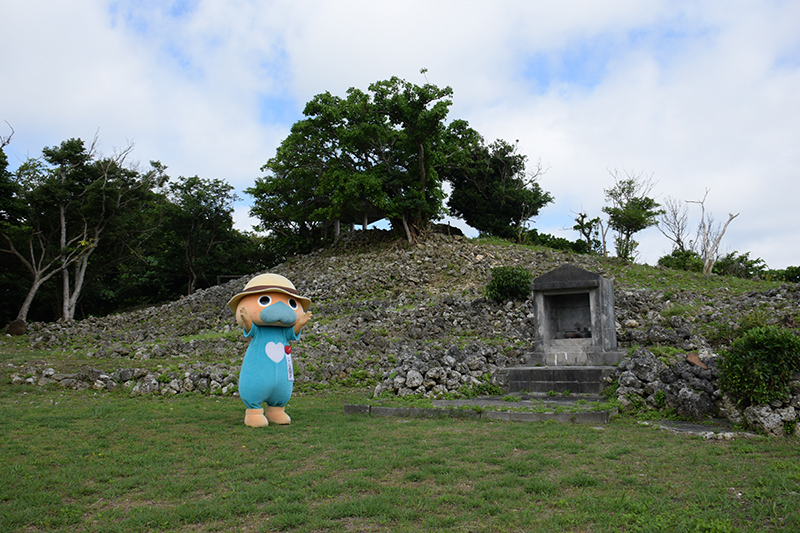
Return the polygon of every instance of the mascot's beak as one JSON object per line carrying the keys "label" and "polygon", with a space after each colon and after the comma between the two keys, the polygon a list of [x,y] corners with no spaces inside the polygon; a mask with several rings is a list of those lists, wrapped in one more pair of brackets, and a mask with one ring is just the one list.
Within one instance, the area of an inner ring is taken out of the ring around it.
{"label": "mascot's beak", "polygon": [[261,321],[266,325],[284,326],[287,327],[294,325],[297,320],[297,315],[295,311],[285,303],[279,301],[263,309],[260,314]]}

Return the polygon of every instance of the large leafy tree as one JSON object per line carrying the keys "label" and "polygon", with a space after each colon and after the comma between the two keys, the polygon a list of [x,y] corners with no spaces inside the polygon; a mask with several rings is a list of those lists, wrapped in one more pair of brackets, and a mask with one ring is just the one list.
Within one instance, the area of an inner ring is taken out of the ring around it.
{"label": "large leafy tree", "polygon": [[109,229],[96,254],[103,258],[90,266],[91,281],[86,298],[93,313],[109,312],[122,308],[170,300],[211,285],[230,275],[247,275],[263,266],[258,257],[259,239],[239,232],[232,227],[232,203],[236,197],[231,186],[219,179],[205,179],[196,177],[173,179],[143,197],[138,209],[125,224],[118,224]]}
{"label": "large leafy tree", "polygon": [[124,165],[132,146],[109,157],[98,157],[95,152],[96,139],[89,149],[81,139],[70,139],[56,146],[43,149],[42,159],[30,159],[21,165],[15,175],[16,187],[15,196],[26,206],[17,223],[4,225],[2,229],[3,246],[0,251],[14,257],[23,265],[31,280],[28,292],[20,308],[17,318],[25,321],[34,297],[43,284],[58,274],[61,281],[61,317],[66,320],[72,320],[83,289],[89,264],[109,227],[117,224],[135,210],[140,193],[150,189],[158,178],[158,172],[141,173]]}
{"label": "large leafy tree", "polygon": [[[164,164],[152,161],[147,172],[125,163],[132,146],[109,157],[97,156],[94,143],[88,148],[81,139],[71,139],[42,151],[42,157],[26,161],[13,173],[9,173],[3,148],[10,139],[0,137],[0,255],[4,256],[0,270],[0,290],[4,303],[19,310],[16,317],[25,320],[36,301],[35,319],[43,321],[57,316],[69,320],[80,314],[101,314],[132,306],[167,300],[218,282],[219,275],[248,275],[266,264],[259,259],[260,239],[233,229],[232,205],[236,198],[231,186],[219,179],[181,178],[170,183]],[[16,316],[3,309],[0,319],[7,322]]]}
{"label": "large leafy tree", "polygon": [[442,153],[446,146],[444,136],[446,131],[445,122],[451,103],[452,88],[439,88],[431,84],[419,86],[394,77],[389,80],[371,84],[370,89],[374,95],[374,103],[380,114],[387,117],[390,130],[385,137],[388,142],[380,147],[385,175],[383,190],[389,197],[387,212],[394,227],[400,221],[409,241],[425,229],[430,221],[440,217],[442,213],[443,188],[438,171],[445,162],[446,154]]}
{"label": "large leafy tree", "polygon": [[397,141],[397,131],[391,127],[386,116],[376,108],[370,95],[352,87],[344,100],[326,93],[313,98],[306,108],[310,126],[306,133],[316,136],[317,143],[324,142],[316,151],[323,156],[316,159],[324,166],[319,171],[322,201],[315,215],[324,221],[333,220],[349,223],[363,222],[365,218],[383,217],[390,206],[391,198],[385,187],[388,162],[392,161],[392,154]]}
{"label": "large leafy tree", "polygon": [[219,273],[219,269],[228,262],[232,263],[227,268],[235,270],[239,268],[229,253],[242,236],[233,229],[233,204],[238,198],[231,185],[220,179],[205,179],[196,176],[188,178],[181,178],[176,182],[169,185],[169,203],[165,219],[164,241],[166,261],[185,276],[187,293],[192,295],[201,279],[209,283],[210,275]]}
{"label": "large leafy tree", "polygon": [[359,222],[365,219],[389,218],[394,229],[403,232],[409,240],[415,239],[431,221],[441,216],[443,192],[439,169],[445,160],[445,121],[451,101],[452,90],[428,84],[421,86],[394,77],[371,85],[367,92],[350,88],[345,99],[326,93],[315,96],[303,110],[306,118],[295,124],[273,158],[261,169],[267,174],[246,191],[256,199],[251,213],[260,219],[260,229],[289,238],[295,236],[303,242],[320,240],[333,222]]}
{"label": "large leafy tree", "polygon": [[[354,187],[351,183],[359,177],[358,173],[351,174],[343,170],[347,163],[342,154],[337,154],[337,140],[335,136],[335,115],[305,119],[294,124],[289,135],[279,147],[276,156],[261,168],[268,176],[256,179],[255,187],[245,190],[256,198],[250,213],[260,221],[257,229],[271,233],[272,240],[277,240],[291,248],[290,253],[305,252],[312,248],[315,242],[321,240],[330,220],[349,219],[352,208],[345,194]],[[321,95],[316,98],[328,101],[336,98],[329,95]],[[337,109],[337,105],[328,105],[329,110]],[[338,182],[343,185],[338,189],[333,185]]]}
{"label": "large leafy tree", "polygon": [[523,235],[526,222],[538,214],[543,207],[552,201],[552,196],[543,190],[535,180],[542,172],[540,164],[533,173],[526,173],[527,156],[517,152],[517,146],[499,139],[487,147],[480,137],[473,134],[468,145],[469,151],[453,161],[448,170],[447,178],[454,187],[447,203],[451,214],[464,219],[470,225],[482,233],[508,239],[519,238]]}
{"label": "large leafy tree", "polygon": [[652,178],[641,174],[621,173],[614,171],[610,174],[615,178],[615,186],[604,190],[606,198],[611,204],[601,209],[609,216],[609,226],[616,231],[615,244],[618,257],[626,261],[634,260],[638,243],[633,239],[633,235],[658,223],[658,218],[664,211],[659,209],[660,204],[648,196],[654,185]]}
{"label": "large leafy tree", "polygon": [[[99,245],[87,273],[87,282],[81,306],[93,314],[99,315],[125,308],[177,298],[183,294],[182,286],[183,276],[179,275],[165,257],[166,251],[172,248],[174,243],[169,243],[165,235],[168,230],[166,216],[169,206],[164,180],[161,185],[141,195],[134,210],[129,211],[126,217],[109,226],[103,239]],[[165,169],[159,162],[151,162],[163,173]]]}

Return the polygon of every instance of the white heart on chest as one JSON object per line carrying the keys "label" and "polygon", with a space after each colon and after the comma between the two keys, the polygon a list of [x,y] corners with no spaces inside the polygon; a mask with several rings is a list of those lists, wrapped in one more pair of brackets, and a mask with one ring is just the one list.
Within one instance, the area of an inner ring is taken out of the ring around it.
{"label": "white heart on chest", "polygon": [[265,353],[273,362],[277,363],[281,361],[285,356],[285,347],[283,344],[272,342],[268,342],[265,347]]}

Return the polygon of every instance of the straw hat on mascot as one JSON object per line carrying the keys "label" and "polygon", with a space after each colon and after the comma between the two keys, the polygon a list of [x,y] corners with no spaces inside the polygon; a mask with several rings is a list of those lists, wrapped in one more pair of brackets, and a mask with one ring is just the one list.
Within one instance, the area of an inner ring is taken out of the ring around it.
{"label": "straw hat on mascot", "polygon": [[[240,293],[236,294],[227,304],[234,314],[237,322],[243,329],[243,335],[251,339],[242,363],[239,379],[239,395],[246,407],[245,424],[252,427],[262,427],[270,424],[288,424],[292,421],[284,409],[291,396],[294,379],[290,342],[299,339],[302,330],[312,317],[312,313],[308,311],[311,301],[300,295],[290,280],[277,274],[262,274],[251,279]],[[261,404],[266,404],[266,412]]]}

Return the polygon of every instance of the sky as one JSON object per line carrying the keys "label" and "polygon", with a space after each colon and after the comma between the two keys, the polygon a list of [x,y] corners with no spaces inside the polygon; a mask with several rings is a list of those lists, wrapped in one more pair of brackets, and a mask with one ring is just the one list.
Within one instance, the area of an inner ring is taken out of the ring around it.
{"label": "sky", "polygon": [[[448,120],[464,119],[487,140],[518,141],[518,150],[547,171],[537,181],[554,199],[532,223],[540,231],[576,240],[580,235],[571,229],[578,211],[601,217],[605,190],[614,186],[614,175],[651,178],[655,200],[704,201],[705,210],[720,224],[736,213],[721,242],[720,253],[747,253],[775,269],[800,265],[800,2],[793,0],[549,0],[25,0],[0,6],[0,136],[14,135],[6,150],[12,168],[69,138],[99,139],[99,151],[107,156],[133,143],[132,158],[146,168],[151,160],[162,161],[171,176],[221,178],[234,185],[242,198],[233,212],[237,229],[253,230],[248,211],[252,199],[241,191],[252,185],[313,96],[327,91],[342,97],[351,86],[365,91],[370,83],[397,76],[413,83],[453,87],[453,101]],[[672,250],[672,243],[655,227],[638,233],[639,261],[652,264]],[[700,222],[700,204],[687,203],[691,234]],[[458,221],[471,237],[478,234]]]}

